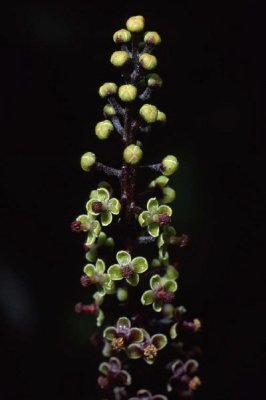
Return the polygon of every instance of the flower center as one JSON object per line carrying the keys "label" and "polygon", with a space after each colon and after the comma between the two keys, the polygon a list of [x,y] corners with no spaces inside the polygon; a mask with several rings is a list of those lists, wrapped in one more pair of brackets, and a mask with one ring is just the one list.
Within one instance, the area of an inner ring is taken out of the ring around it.
{"label": "flower center", "polygon": [[175,296],[175,294],[171,292],[167,292],[163,289],[159,289],[155,294],[156,298],[160,300],[161,300],[166,303],[170,303],[174,300]]}
{"label": "flower center", "polygon": [[96,213],[100,213],[104,211],[103,203],[99,201],[95,201],[94,203],[93,201],[91,208],[92,206],[92,211]]}
{"label": "flower center", "polygon": [[164,214],[159,214],[158,217],[158,222],[162,227],[162,225],[166,225],[170,223],[171,221],[171,219],[167,214],[163,213]]}
{"label": "flower center", "polygon": [[144,357],[148,358],[149,360],[153,360],[157,355],[158,351],[156,347],[152,344],[150,344],[143,348],[144,353]]}
{"label": "flower center", "polygon": [[119,325],[117,329],[117,333],[119,336],[120,337],[124,338],[125,340],[129,339],[131,332],[130,333],[130,328],[126,327],[128,326],[123,325]]}
{"label": "flower center", "polygon": [[113,350],[121,350],[124,346],[124,339],[123,337],[119,337],[117,338],[113,338],[112,341],[111,345]]}
{"label": "flower center", "polygon": [[71,224],[71,230],[74,232],[79,232],[83,229],[80,229],[83,227],[81,227],[82,225],[80,221],[73,221]]}
{"label": "flower center", "polygon": [[126,265],[123,265],[122,268],[122,274],[123,278],[129,279],[127,278],[129,278],[133,275],[134,271],[134,267],[130,264]]}

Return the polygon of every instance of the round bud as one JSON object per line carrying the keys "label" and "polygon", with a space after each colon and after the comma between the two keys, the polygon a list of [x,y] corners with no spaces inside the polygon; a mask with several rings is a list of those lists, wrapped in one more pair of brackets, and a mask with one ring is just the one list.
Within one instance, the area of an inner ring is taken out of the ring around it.
{"label": "round bud", "polygon": [[139,32],[143,30],[144,29],[145,21],[144,17],[139,15],[138,16],[134,16],[129,18],[126,23],[126,25],[127,29],[131,32]]}
{"label": "round bud", "polygon": [[117,290],[117,294],[116,292],[118,300],[122,302],[122,301],[126,301],[128,297],[128,294],[127,289],[123,288],[118,288]]}
{"label": "round bud", "polygon": [[113,41],[118,44],[121,43],[126,43],[130,41],[131,39],[131,34],[128,30],[124,29],[119,29],[121,30],[116,31],[113,36]]}
{"label": "round bud", "polygon": [[139,112],[144,121],[148,123],[153,123],[157,121],[158,114],[158,110],[156,106],[149,104],[145,104],[140,108]]}
{"label": "round bud", "polygon": [[118,92],[118,94],[121,100],[125,102],[132,102],[130,101],[136,100],[135,99],[137,95],[137,89],[134,85],[128,84],[127,84],[119,87]]}
{"label": "round bud", "polygon": [[115,51],[112,55],[110,60],[113,65],[117,67],[121,67],[122,66],[129,61],[130,58],[127,52],[125,51]]}
{"label": "round bud", "polygon": [[99,92],[98,92],[101,97],[105,97],[110,96],[116,94],[117,90],[117,85],[115,83],[111,82],[106,82],[108,83],[104,83],[99,89]]}
{"label": "round bud", "polygon": [[90,152],[86,152],[86,153],[82,155],[80,163],[81,165],[81,167],[84,171],[89,172],[91,167],[95,164],[96,160],[96,157],[94,153]]}
{"label": "round bud", "polygon": [[158,110],[157,121],[158,122],[165,123],[167,119],[166,114],[163,112]]}
{"label": "round bud", "polygon": [[176,157],[172,155],[168,155],[162,160],[161,169],[163,174],[167,176],[169,176],[173,174],[178,169],[179,165],[179,163]]}
{"label": "round bud", "polygon": [[109,138],[110,134],[114,129],[113,125],[109,120],[105,120],[96,124],[95,131],[97,137],[101,140],[104,140]]}
{"label": "round bud", "polygon": [[144,42],[147,44],[154,45],[158,45],[161,43],[161,39],[160,35],[157,32],[153,31],[149,31],[151,32],[147,32],[144,36]]}
{"label": "round bud", "polygon": [[116,115],[116,112],[114,108],[110,104],[106,104],[103,109],[103,113],[106,118],[108,118],[112,117]]}
{"label": "round bud", "polygon": [[151,70],[155,68],[156,68],[157,64],[157,58],[153,55],[147,53],[143,53],[139,58],[139,61],[142,67],[147,70]]}
{"label": "round bud", "polygon": [[157,74],[155,73],[151,73],[153,74],[148,74],[146,77],[147,81],[147,85],[152,88],[159,88],[161,87],[163,82],[162,81],[161,77]]}
{"label": "round bud", "polygon": [[166,203],[170,203],[175,200],[176,196],[176,194],[175,190],[169,187],[165,187],[161,189],[163,194],[162,202],[168,204]]}
{"label": "round bud", "polygon": [[137,164],[141,160],[143,153],[142,149],[139,146],[132,144],[128,146],[127,146],[124,151],[123,154],[124,160],[129,164],[133,165]]}

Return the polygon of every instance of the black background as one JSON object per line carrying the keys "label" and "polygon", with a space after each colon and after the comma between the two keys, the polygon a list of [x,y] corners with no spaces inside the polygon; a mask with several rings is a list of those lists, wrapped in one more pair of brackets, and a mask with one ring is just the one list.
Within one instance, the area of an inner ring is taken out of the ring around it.
{"label": "black background", "polygon": [[96,183],[96,178],[83,173],[79,167],[80,154],[93,149],[105,161],[118,163],[116,147],[110,142],[99,145],[93,133],[95,123],[102,118],[101,111],[103,103],[97,94],[99,84],[119,77],[108,61],[113,48],[112,35],[131,15],[142,14],[146,17],[147,29],[159,30],[164,42],[158,51],[159,69],[165,84],[155,102],[167,113],[169,123],[163,131],[158,130],[144,142],[147,160],[156,160],[168,153],[176,154],[180,162],[180,170],[172,182],[178,194],[174,204],[175,222],[179,232],[187,232],[191,237],[191,247],[185,251],[180,284],[180,300],[195,315],[203,320],[201,343],[204,350],[201,373],[204,383],[197,398],[214,400],[263,398],[263,391],[264,293],[263,277],[265,262],[263,223],[265,191],[262,171],[265,163],[265,141],[263,136],[262,101],[265,65],[263,61],[264,46],[263,13],[254,3],[161,2],[156,5],[151,2],[58,2],[11,2],[2,13],[1,27],[4,40],[1,55],[1,94],[3,98],[1,132],[1,271],[0,279],[1,335],[1,399],[82,399],[95,398],[98,354],[89,343],[89,336],[94,328],[90,318],[81,318],[73,314],[73,305],[85,296],[78,282],[83,264],[82,239],[70,233],[69,224],[83,209],[89,191]]}

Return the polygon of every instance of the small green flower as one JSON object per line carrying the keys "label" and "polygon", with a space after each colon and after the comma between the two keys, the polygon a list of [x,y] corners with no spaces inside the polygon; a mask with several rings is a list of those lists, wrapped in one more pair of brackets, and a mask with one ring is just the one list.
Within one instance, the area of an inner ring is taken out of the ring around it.
{"label": "small green flower", "polygon": [[123,349],[130,343],[136,343],[144,341],[144,336],[141,328],[133,327],[132,329],[130,320],[126,317],[120,317],[117,322],[115,327],[111,326],[106,328],[103,333],[103,337],[110,342],[113,350],[119,350]]}
{"label": "small green flower", "polygon": [[141,298],[141,303],[144,305],[148,305],[152,304],[154,311],[159,312],[161,311],[164,303],[171,303],[174,299],[174,294],[177,289],[177,283],[172,279],[168,279],[165,277],[161,277],[157,274],[151,277],[150,281],[150,285],[151,289],[144,292]]}
{"label": "small green flower", "polygon": [[157,356],[159,351],[164,348],[167,344],[167,337],[162,334],[156,334],[151,337],[146,330],[142,329],[144,337],[143,343],[134,343],[129,345],[127,349],[127,356],[131,359],[137,359],[143,357],[147,364],[153,364]]}
{"label": "small green flower", "polygon": [[108,190],[104,188],[100,188],[91,193],[91,199],[87,202],[86,206],[88,213],[95,216],[101,214],[101,222],[103,226],[109,225],[112,221],[112,214],[116,215],[119,214],[121,207],[119,200],[115,198],[110,198],[110,194]]}
{"label": "small green flower", "polygon": [[85,258],[86,256],[87,261],[91,262],[95,262],[98,256],[98,249],[103,246],[112,247],[114,246],[114,241],[112,237],[107,237],[106,233],[104,232],[100,232],[97,241],[90,245],[86,242],[84,243],[84,247],[86,251]]}
{"label": "small green flower", "polygon": [[90,280],[91,285],[92,284],[96,284],[97,286],[98,293],[103,296],[103,295],[108,294],[113,294],[115,291],[115,287],[114,282],[110,279],[109,275],[105,272],[106,267],[104,262],[101,258],[96,261],[96,265],[91,264],[87,264],[84,268],[84,272]]}
{"label": "small green flower", "polygon": [[87,232],[88,234],[86,242],[87,245],[92,245],[101,232],[101,226],[99,222],[100,221],[95,220],[94,216],[89,214],[87,215],[83,214],[83,215],[78,216],[75,221],[72,222],[71,227],[73,231],[78,232]]}
{"label": "small green flower", "polygon": [[144,273],[148,268],[148,264],[147,260],[143,257],[135,257],[132,261],[130,254],[127,252],[122,250],[117,252],[116,257],[118,264],[113,264],[115,265],[110,266],[107,272],[112,280],[122,280],[124,277],[128,283],[133,286],[137,285],[139,281],[139,274]]}
{"label": "small green flower", "polygon": [[172,209],[166,205],[161,205],[160,207],[156,198],[150,198],[147,203],[147,210],[149,211],[144,211],[140,214],[138,219],[141,227],[147,227],[148,233],[154,237],[158,237],[160,230],[160,226],[165,226],[163,225],[169,224],[172,213]]}
{"label": "small green flower", "polygon": [[176,231],[174,227],[168,225],[163,228],[163,231],[158,238],[157,244],[159,248],[164,247],[164,249],[176,239]]}
{"label": "small green flower", "polygon": [[163,203],[169,203],[175,200],[176,195],[175,190],[168,186],[167,185],[168,181],[169,183],[169,178],[163,175],[160,176],[155,179],[156,180],[151,181],[148,187],[151,188],[159,188],[162,194],[162,198],[159,200]]}
{"label": "small green flower", "polygon": [[94,300],[95,300],[95,304],[97,308],[97,313],[96,324],[99,328],[101,326],[105,318],[105,316],[100,306],[103,302],[104,300],[104,296],[102,296],[99,292],[95,292],[93,296]]}

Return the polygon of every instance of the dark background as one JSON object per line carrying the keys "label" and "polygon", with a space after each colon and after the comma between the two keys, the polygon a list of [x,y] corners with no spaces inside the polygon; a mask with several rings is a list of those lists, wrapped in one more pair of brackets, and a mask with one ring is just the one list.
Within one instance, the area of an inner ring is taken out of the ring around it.
{"label": "dark background", "polygon": [[204,383],[197,398],[215,400],[264,398],[263,354],[265,305],[263,276],[265,264],[265,242],[263,224],[265,185],[262,174],[265,161],[265,141],[263,136],[262,98],[265,81],[263,13],[258,5],[243,3],[162,2],[158,5],[148,2],[72,2],[12,2],[1,14],[1,27],[4,40],[1,53],[1,93],[3,97],[1,133],[1,246],[0,299],[1,321],[1,399],[95,399],[98,353],[89,343],[89,337],[94,328],[91,318],[74,316],[73,305],[85,296],[78,280],[84,263],[81,237],[71,234],[69,223],[81,213],[90,190],[96,183],[95,177],[83,173],[79,166],[80,155],[89,150],[102,154],[102,160],[117,162],[115,147],[110,142],[99,145],[93,133],[95,123],[102,118],[101,110],[104,103],[97,94],[99,84],[119,77],[108,61],[113,48],[112,35],[131,15],[142,14],[146,17],[147,29],[159,30],[164,42],[158,50],[159,70],[165,84],[155,101],[167,113],[169,122],[165,130],[155,132],[146,143],[146,157],[156,161],[168,153],[177,154],[181,168],[171,182],[178,192],[174,207],[177,230],[191,235],[191,246],[184,253],[180,285],[180,300],[194,316],[199,316],[203,321],[201,344],[204,350],[201,373]]}

